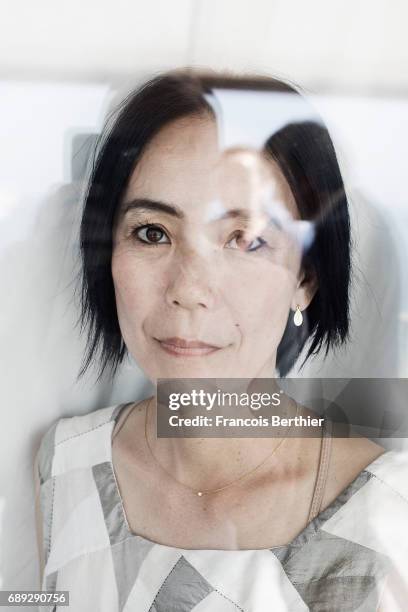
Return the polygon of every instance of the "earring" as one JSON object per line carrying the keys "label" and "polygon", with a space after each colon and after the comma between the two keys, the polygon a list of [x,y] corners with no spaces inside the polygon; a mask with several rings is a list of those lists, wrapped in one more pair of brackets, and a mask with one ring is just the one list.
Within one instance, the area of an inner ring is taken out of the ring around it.
{"label": "earring", "polygon": [[297,305],[295,313],[293,319],[295,326],[301,326],[303,321],[303,316],[301,311],[299,305]]}

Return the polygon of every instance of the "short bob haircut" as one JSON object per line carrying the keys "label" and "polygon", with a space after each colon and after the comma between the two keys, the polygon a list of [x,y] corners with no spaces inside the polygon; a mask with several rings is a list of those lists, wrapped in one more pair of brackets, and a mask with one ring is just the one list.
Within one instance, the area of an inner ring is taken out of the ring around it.
{"label": "short bob haircut", "polygon": [[[78,378],[83,375],[99,350],[99,379],[109,365],[112,377],[128,352],[119,328],[111,269],[112,235],[116,213],[130,178],[147,144],[163,127],[173,121],[186,116],[208,114],[214,116],[214,111],[206,98],[216,87],[239,88],[290,94],[309,104],[295,87],[278,79],[266,77],[242,78],[214,73],[203,75],[188,69],[160,74],[129,94],[109,117],[101,134],[97,140],[85,193],[80,232],[81,272],[80,278],[81,332],[87,327],[87,348]],[[308,339],[310,343],[304,362],[325,347],[326,351],[345,342],[349,334],[349,292],[351,271],[350,256],[351,239],[347,197],[333,144],[327,129],[322,122],[301,121],[287,124],[267,139],[263,151],[277,162],[291,189],[302,219],[314,221],[315,239],[303,253],[302,264],[304,271],[313,269],[319,287],[304,315],[306,324],[296,328],[292,316],[288,316],[287,324],[277,351],[276,369],[283,378],[291,369]]]}

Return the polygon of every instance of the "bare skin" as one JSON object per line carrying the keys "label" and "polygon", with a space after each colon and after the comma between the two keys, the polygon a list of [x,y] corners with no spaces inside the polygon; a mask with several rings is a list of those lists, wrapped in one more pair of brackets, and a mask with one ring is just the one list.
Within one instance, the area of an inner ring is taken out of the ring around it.
{"label": "bare skin", "polygon": [[[123,411],[115,428],[112,449],[113,463],[127,518],[132,532],[164,545],[188,549],[259,549],[288,544],[306,525],[314,486],[320,451],[320,438],[288,438],[276,454],[258,471],[249,478],[219,493],[200,498],[170,478],[151,457],[144,438],[144,423],[147,400],[143,400],[135,407],[131,406]],[[326,508],[366,466],[385,451],[382,447],[365,438],[334,438],[328,478],[321,509]],[[229,482],[260,462],[247,457],[244,450],[240,453],[231,445],[231,459],[222,472],[218,471],[209,488]],[[148,431],[149,441],[161,464],[171,471],[171,457],[161,439],[155,437],[151,422]],[[181,469],[178,480],[198,488],[202,485],[199,472],[193,475],[191,471]],[[276,444],[276,439],[265,440],[259,456],[266,456]],[[212,439],[215,448],[220,441]],[[223,439],[224,451],[227,440]]]}

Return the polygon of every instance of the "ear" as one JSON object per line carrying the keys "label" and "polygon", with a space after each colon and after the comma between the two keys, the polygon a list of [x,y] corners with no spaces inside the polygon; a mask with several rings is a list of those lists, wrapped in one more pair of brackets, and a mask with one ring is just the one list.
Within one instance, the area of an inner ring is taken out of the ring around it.
{"label": "ear", "polygon": [[318,287],[317,277],[315,271],[311,266],[307,269],[303,269],[300,271],[297,285],[291,304],[291,308],[294,312],[299,304],[301,312],[308,307],[317,291]]}

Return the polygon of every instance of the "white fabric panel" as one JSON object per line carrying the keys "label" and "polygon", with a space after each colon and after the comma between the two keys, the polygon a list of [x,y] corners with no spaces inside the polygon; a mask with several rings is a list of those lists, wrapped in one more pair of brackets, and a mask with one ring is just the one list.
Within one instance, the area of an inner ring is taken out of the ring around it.
{"label": "white fabric panel", "polygon": [[408,505],[408,451],[400,452],[391,451],[385,455],[380,457],[368,466],[368,471],[376,475],[377,479],[388,485],[390,487],[402,497],[403,497]]}
{"label": "white fabric panel", "polygon": [[[65,440],[74,436],[77,436],[101,425],[108,422],[116,405],[104,407],[85,415],[75,416],[61,419],[58,424],[55,434],[55,441],[56,445]],[[93,462],[90,458],[87,463],[92,464]]]}
{"label": "white fabric panel", "polygon": [[237,612],[236,605],[228,600],[217,592],[213,591],[198,604],[192,609],[192,612]]}
{"label": "white fabric panel", "polygon": [[[89,418],[85,415],[64,420],[57,425],[56,434],[61,441],[55,448],[55,452],[52,469],[52,475],[58,475],[70,470],[77,468],[84,468],[89,465],[98,464],[111,459],[111,437],[113,426],[108,420],[114,408],[111,407],[95,411]],[[63,427],[63,435],[59,430],[60,423]],[[86,438],[80,434],[85,431],[87,431]],[[70,421],[73,421],[72,427]],[[102,415],[98,414],[101,411]]]}
{"label": "white fabric panel", "polygon": [[135,584],[130,593],[123,612],[132,612],[139,609],[149,609],[155,597],[163,582],[181,556],[184,551],[156,544],[149,552],[145,558],[141,567]]}
{"label": "white fabric panel", "polygon": [[55,500],[52,527],[52,547],[45,570],[46,575],[51,573],[81,554],[106,547],[110,548],[110,544],[99,496],[92,474],[91,469],[85,470],[74,470],[58,477],[55,481],[55,489],[54,494]]}
{"label": "white fabric panel", "polygon": [[274,612],[285,612],[289,609],[293,612],[300,612],[308,609],[287,577],[279,561],[269,550],[245,551],[200,550],[196,551],[184,550],[183,555],[200,574],[215,588],[220,590],[245,610],[251,610],[251,612],[265,612],[265,610],[274,610]]}
{"label": "white fabric panel", "polygon": [[102,438],[98,429],[90,432],[87,439],[92,445],[86,446],[80,436],[67,440],[56,447],[53,465],[53,475],[57,475],[72,469],[86,467],[91,460],[93,464],[100,463],[109,460],[110,454],[110,449],[106,441],[109,439],[108,434],[112,429],[112,424],[108,423],[102,426],[106,430],[107,434]]}
{"label": "white fabric panel", "polygon": [[66,565],[58,574],[56,590],[70,590],[70,605],[66,609],[75,612],[114,612],[118,612],[118,595],[110,548],[96,551],[92,554],[79,559],[74,563]]}

